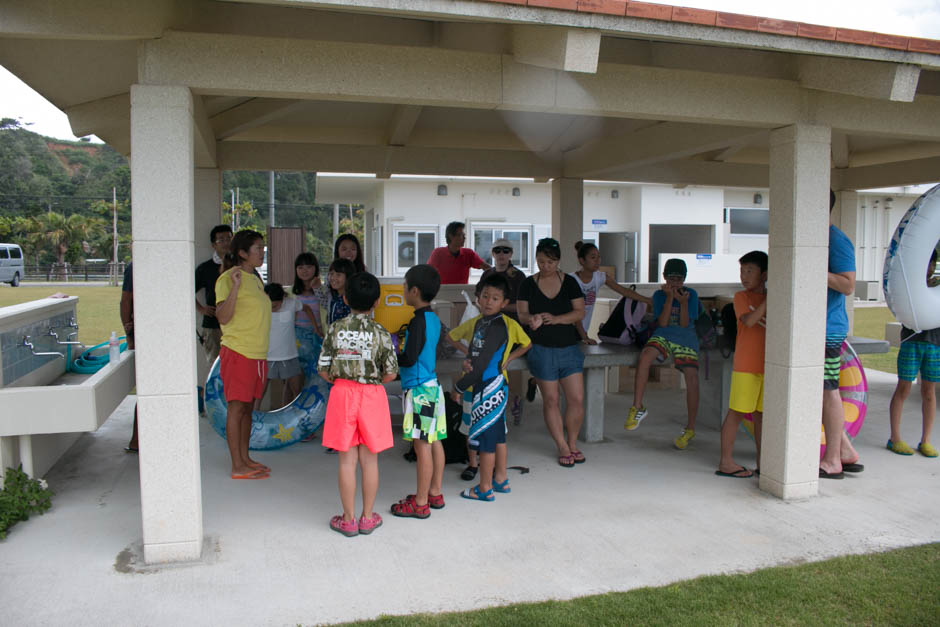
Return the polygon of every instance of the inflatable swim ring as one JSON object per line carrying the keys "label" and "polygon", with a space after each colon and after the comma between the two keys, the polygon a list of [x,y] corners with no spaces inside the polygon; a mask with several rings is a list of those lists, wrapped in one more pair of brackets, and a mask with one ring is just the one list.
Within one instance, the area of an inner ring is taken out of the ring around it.
{"label": "inflatable swim ring", "polygon": [[[864,369],[856,353],[848,342],[843,342],[840,356],[841,360],[840,373],[840,385],[839,389],[844,411],[845,419],[844,429],[848,436],[853,438],[858,434],[867,414],[867,397],[868,385]],[[749,434],[754,438],[753,418],[751,414],[747,414],[742,424]],[[824,454],[826,447],[824,431],[821,426],[820,460]]]}
{"label": "inflatable swim ring", "polygon": [[887,251],[883,270],[883,286],[887,305],[898,321],[915,332],[940,327],[940,287],[927,287],[925,279],[929,259],[940,238],[940,185],[937,185],[919,197],[898,224]]}
{"label": "inflatable swim ring", "polygon": [[[249,448],[253,450],[268,450],[282,448],[306,438],[319,428],[325,417],[327,399],[330,386],[317,374],[316,367],[322,341],[311,330],[295,326],[299,347],[299,358],[305,374],[304,386],[297,398],[285,407],[269,412],[253,411]],[[210,371],[205,388],[205,404],[210,423],[218,434],[225,438],[227,406],[220,374],[220,360],[216,359]]]}

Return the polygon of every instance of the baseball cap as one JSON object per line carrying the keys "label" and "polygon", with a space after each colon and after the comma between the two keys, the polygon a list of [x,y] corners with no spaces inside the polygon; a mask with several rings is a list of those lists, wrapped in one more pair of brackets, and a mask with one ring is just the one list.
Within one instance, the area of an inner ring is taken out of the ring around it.
{"label": "baseball cap", "polygon": [[491,250],[495,248],[502,247],[509,248],[515,250],[513,245],[508,239],[502,238],[493,242],[492,247],[491,245]]}
{"label": "baseball cap", "polygon": [[687,277],[687,268],[686,263],[681,259],[675,258],[671,258],[666,261],[663,272],[664,276],[676,276]]}

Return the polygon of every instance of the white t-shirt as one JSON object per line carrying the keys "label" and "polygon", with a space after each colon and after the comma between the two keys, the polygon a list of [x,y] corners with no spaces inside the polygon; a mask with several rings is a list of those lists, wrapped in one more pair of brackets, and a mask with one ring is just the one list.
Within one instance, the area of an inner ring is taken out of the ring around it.
{"label": "white t-shirt", "polygon": [[584,294],[585,306],[585,315],[581,323],[586,332],[589,329],[598,290],[606,284],[606,273],[599,271],[595,271],[591,279],[586,283],[581,281],[577,273],[571,273],[571,276],[576,280]]}
{"label": "white t-shirt", "polygon": [[298,357],[297,342],[294,329],[295,312],[302,311],[303,304],[296,298],[286,297],[282,303],[280,310],[272,312],[267,361],[284,361]]}

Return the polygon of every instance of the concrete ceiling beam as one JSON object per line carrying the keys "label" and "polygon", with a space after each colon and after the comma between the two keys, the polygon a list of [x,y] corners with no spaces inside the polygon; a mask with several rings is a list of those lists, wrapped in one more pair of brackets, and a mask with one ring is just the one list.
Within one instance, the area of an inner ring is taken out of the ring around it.
{"label": "concrete ceiling beam", "polygon": [[289,114],[303,109],[309,106],[307,102],[288,99],[259,99],[255,98],[212,116],[210,120],[213,131],[218,139],[224,139],[253,128],[270,123]]}
{"label": "concrete ceiling beam", "polygon": [[539,176],[553,178],[561,175],[560,155],[513,151],[424,148],[385,146],[358,146],[327,144],[239,142],[220,142],[218,148],[219,167],[224,170],[334,171],[364,173],[375,173],[533,177]]}
{"label": "concrete ceiling beam", "polygon": [[253,96],[517,110],[772,128],[804,121],[849,133],[891,136],[905,139],[940,140],[940,98],[921,95],[908,104],[801,88],[795,81],[739,76],[716,73],[599,63],[596,74],[563,72],[519,63],[511,57],[488,53],[386,45],[171,32],[141,45],[139,79],[143,84],[186,85],[203,94]]}
{"label": "concrete ceiling beam", "polygon": [[798,73],[800,85],[806,88],[868,98],[901,102],[913,102],[920,74],[920,68],[912,65],[816,56],[802,55],[798,59]]}
{"label": "concrete ceiling beam", "polygon": [[7,36],[52,39],[139,39],[159,37],[164,30],[177,22],[183,14],[179,0],[150,0],[134,3],[133,10],[118,6],[113,1],[97,0],[4,0],[0,13],[0,35]]}
{"label": "concrete ceiling beam", "polygon": [[940,156],[911,160],[833,170],[831,177],[833,189],[840,190],[852,190],[933,183],[937,181],[938,172],[940,172]]}
{"label": "concrete ceiling beam", "polygon": [[845,133],[834,131],[831,137],[831,152],[832,166],[835,168],[844,168],[849,167],[849,154],[848,137]]}
{"label": "concrete ceiling beam", "polygon": [[194,159],[195,167],[202,168],[215,168],[217,164],[216,153],[216,137],[207,115],[203,101],[200,96],[193,94],[193,101]]}
{"label": "concrete ceiling beam", "polygon": [[600,31],[544,26],[519,25],[512,28],[512,49],[515,60],[522,63],[556,70],[572,72],[595,73],[597,69],[600,47],[601,35]]}
{"label": "concrete ceiling beam", "polygon": [[69,107],[64,110],[68,118],[72,132],[76,137],[82,137],[94,134],[101,137],[101,133],[112,134],[116,132],[124,132],[129,134],[130,126],[130,99],[129,92]]}
{"label": "concrete ceiling beam", "polygon": [[633,132],[596,140],[565,153],[565,176],[591,178],[605,177],[609,172],[627,170],[662,162],[673,161],[705,152],[723,149],[732,144],[744,143],[762,135],[763,131],[755,132],[753,128],[718,126],[709,126],[672,122],[649,126]]}
{"label": "concrete ceiling beam", "polygon": [[397,105],[394,110],[388,128],[388,145],[397,146],[404,146],[410,137],[420,115],[423,107],[415,105]]}

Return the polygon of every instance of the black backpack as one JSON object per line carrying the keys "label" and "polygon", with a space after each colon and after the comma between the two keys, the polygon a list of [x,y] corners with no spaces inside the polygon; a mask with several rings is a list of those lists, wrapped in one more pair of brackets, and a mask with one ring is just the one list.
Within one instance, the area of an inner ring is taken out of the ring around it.
{"label": "black backpack", "polygon": [[[462,406],[451,399],[449,394],[445,394],[445,410],[447,425],[447,437],[441,441],[445,455],[445,463],[467,463],[468,459],[467,452],[467,436],[459,431],[462,420]],[[416,462],[413,443],[409,450],[403,456],[407,461]]]}
{"label": "black backpack", "polygon": [[737,321],[733,303],[728,303],[721,309],[720,318],[720,331],[718,341],[718,346],[724,357],[728,357],[734,352],[736,345]]}
{"label": "black backpack", "polygon": [[715,348],[717,346],[719,335],[716,322],[717,312],[705,310],[700,304],[699,314],[694,323],[696,333],[699,339],[700,348],[705,349]]}

